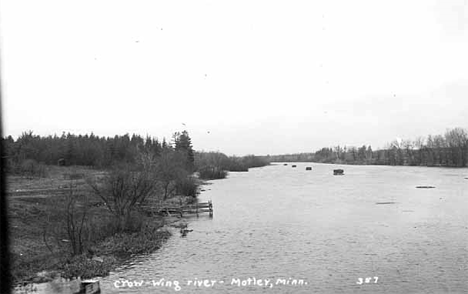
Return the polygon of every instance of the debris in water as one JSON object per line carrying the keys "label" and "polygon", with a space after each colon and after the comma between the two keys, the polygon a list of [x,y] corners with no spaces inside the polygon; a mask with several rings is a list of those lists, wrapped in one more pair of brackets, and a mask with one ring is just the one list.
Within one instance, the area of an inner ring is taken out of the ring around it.
{"label": "debris in water", "polygon": [[433,186],[418,186],[415,188],[436,188]]}
{"label": "debris in water", "polygon": [[186,234],[193,231],[191,228],[190,231],[187,227],[189,226],[186,224],[182,226],[181,225],[180,234],[181,232],[181,237],[185,237],[188,235]]}
{"label": "debris in water", "polygon": [[181,229],[180,233],[181,231],[181,237],[186,237],[188,232],[192,232],[194,230],[182,229]]}
{"label": "debris in water", "polygon": [[333,172],[334,175],[344,175],[344,170],[342,169],[334,169]]}

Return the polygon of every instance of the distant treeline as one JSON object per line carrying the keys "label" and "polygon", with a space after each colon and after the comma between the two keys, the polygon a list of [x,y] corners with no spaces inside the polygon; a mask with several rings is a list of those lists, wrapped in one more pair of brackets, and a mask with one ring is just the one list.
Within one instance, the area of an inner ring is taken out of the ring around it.
{"label": "distant treeline", "polygon": [[31,131],[23,133],[16,141],[10,136],[3,139],[3,146],[9,172],[22,174],[27,173],[40,175],[42,165],[63,165],[67,166],[78,165],[105,169],[118,164],[134,165],[142,153],[156,157],[167,156],[176,151],[185,155],[181,158],[187,158],[188,165],[185,169],[189,171],[199,171],[203,178],[224,178],[228,171],[246,171],[250,168],[268,165],[269,161],[262,157],[251,155],[242,157],[228,156],[219,152],[195,152],[192,147],[191,140],[186,131],[174,133],[172,142],[168,143],[165,139],[161,141],[156,138],[147,136],[145,138],[135,134],[110,137],[100,137],[93,134],[77,135],[64,133],[60,136],[43,136],[35,135]]}
{"label": "distant treeline", "polygon": [[35,135],[31,132],[25,132],[16,140],[9,136],[3,140],[3,146],[9,165],[14,166],[28,159],[49,165],[54,164],[91,166],[99,168],[105,168],[110,166],[115,163],[134,163],[136,154],[140,151],[146,151],[156,155],[162,154],[164,150],[173,149],[172,145],[167,143],[165,139],[161,142],[156,138],[148,137],[144,138],[138,135],[128,135],[109,137],[100,137],[93,134],[87,135],[77,135],[64,133],[60,136],[55,135],[46,137]]}
{"label": "distant treeline", "polygon": [[280,155],[268,156],[269,161],[286,162],[300,162],[298,161],[312,162],[346,164],[379,165],[396,165],[429,166],[466,167],[468,162],[468,139],[467,130],[460,128],[448,129],[443,135],[430,135],[426,138],[420,137],[414,140],[395,140],[387,144],[385,148],[374,151],[371,146],[364,145],[360,147],[339,146],[326,148],[323,148],[313,153],[307,153]]}

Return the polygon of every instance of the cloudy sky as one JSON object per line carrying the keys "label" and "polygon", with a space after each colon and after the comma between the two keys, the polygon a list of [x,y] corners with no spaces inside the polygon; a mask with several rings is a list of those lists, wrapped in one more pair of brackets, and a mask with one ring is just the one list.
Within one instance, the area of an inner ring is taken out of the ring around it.
{"label": "cloudy sky", "polygon": [[16,136],[27,130],[43,135],[66,132],[112,136],[116,134],[134,133],[170,138],[173,132],[187,129],[197,150],[218,150],[228,154],[275,154],[313,151],[325,146],[371,144],[375,149],[398,137],[412,139],[420,135],[437,134],[454,127],[468,128],[468,0],[438,1],[420,0],[354,1],[176,1],[100,1],[2,0],[0,12],[2,93],[4,133]]}

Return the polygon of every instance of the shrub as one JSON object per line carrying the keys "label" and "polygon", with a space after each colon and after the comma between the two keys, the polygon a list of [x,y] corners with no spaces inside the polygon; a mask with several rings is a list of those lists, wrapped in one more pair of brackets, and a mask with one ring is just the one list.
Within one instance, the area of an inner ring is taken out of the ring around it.
{"label": "shrub", "polygon": [[145,227],[140,232],[128,234],[129,233],[120,233],[108,238],[102,242],[97,250],[97,254],[113,254],[122,258],[126,258],[134,254],[139,254],[150,253],[157,249],[159,249],[164,241],[171,235],[168,231],[158,231],[156,227]]}
{"label": "shrub", "polygon": [[69,278],[80,277],[83,279],[87,279],[92,278],[98,276],[105,276],[109,273],[113,266],[116,261],[116,259],[112,257],[107,257],[103,259],[103,262],[99,262],[90,259],[84,254],[74,257],[65,264],[64,264],[62,269],[64,278]]}
{"label": "shrub", "polygon": [[215,179],[221,179],[226,178],[227,174],[227,172],[226,171],[216,167],[213,167],[209,166],[211,167],[206,167],[202,168],[198,171],[199,173],[199,177],[202,179],[208,180]]}
{"label": "shrub", "polygon": [[31,178],[36,177],[43,177],[41,178],[47,177],[48,173],[47,172],[47,167],[43,163],[39,163],[36,161],[32,159],[27,159],[17,164],[13,164],[7,169],[10,171],[15,174],[17,174]]}
{"label": "shrub", "polygon": [[179,180],[176,184],[176,188],[177,194],[185,196],[189,196],[196,197],[198,194],[198,186],[199,186],[195,178],[191,177],[187,177],[187,178]]}
{"label": "shrub", "polygon": [[95,194],[106,204],[106,208],[115,216],[120,230],[125,230],[136,206],[145,201],[146,197],[150,196],[156,193],[158,183],[154,173],[150,170],[134,170],[129,166],[119,168],[115,168],[100,181],[97,179],[86,179]]}
{"label": "shrub", "polygon": [[87,236],[85,238],[88,244],[99,242],[115,234],[119,229],[118,224],[115,220],[114,216],[94,215],[90,217],[88,230],[86,232]]}

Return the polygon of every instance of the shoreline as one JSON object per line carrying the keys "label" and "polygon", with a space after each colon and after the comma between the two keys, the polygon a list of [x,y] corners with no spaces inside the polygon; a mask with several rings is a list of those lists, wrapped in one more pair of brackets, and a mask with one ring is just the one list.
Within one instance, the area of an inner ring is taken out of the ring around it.
{"label": "shoreline", "polygon": [[[92,257],[86,256],[85,254],[73,257],[71,263],[64,266],[58,265],[52,269],[47,269],[28,276],[24,280],[18,281],[12,281],[12,293],[30,293],[43,289],[42,293],[47,293],[47,287],[51,287],[58,284],[62,287],[79,290],[81,281],[86,280],[94,280],[106,277],[113,271],[124,265],[136,257],[147,255],[157,252],[167,241],[170,238],[176,237],[179,229],[188,225],[189,221],[183,218],[172,216],[164,217],[164,224],[158,227],[155,233],[156,239],[151,239],[152,245],[148,247],[140,247],[128,248],[129,250],[138,249],[136,252],[122,254],[120,250],[105,251],[106,245],[110,242],[116,245],[123,244],[127,237],[133,240],[139,237],[146,236],[148,231],[144,231],[127,234],[118,234],[118,236],[113,236],[97,245],[95,247],[100,254]],[[81,275],[73,275],[78,269]],[[132,243],[137,244],[138,242]]]}
{"label": "shoreline", "polygon": [[[137,224],[140,228],[132,231],[120,232],[92,241],[86,246],[83,253],[74,256],[70,256],[70,241],[64,239],[52,240],[52,232],[45,238],[45,226],[50,216],[50,210],[58,201],[55,195],[47,193],[43,195],[37,192],[26,195],[17,195],[11,192],[25,193],[24,188],[34,188],[38,191],[42,188],[56,185],[62,183],[61,174],[69,169],[62,168],[58,174],[46,178],[28,179],[22,177],[10,176],[8,200],[10,224],[10,256],[11,264],[10,273],[12,290],[21,292],[21,288],[39,284],[48,283],[58,279],[74,280],[104,277],[137,255],[151,254],[161,248],[170,237],[174,237],[177,228],[187,225],[188,220],[174,216],[149,216],[137,211]],[[198,192],[196,197],[188,196],[174,196],[168,201],[186,204],[190,201],[198,201],[198,194],[204,190],[203,186],[212,184],[204,180],[196,179]],[[95,229],[102,235],[106,235],[99,230],[105,227],[107,219],[101,214],[109,214],[103,206],[92,207],[91,215],[97,218],[97,224],[101,225]],[[53,226],[61,224],[62,218],[48,223]],[[82,168],[81,171],[90,172],[88,169]]]}
{"label": "shoreline", "polygon": [[[43,270],[38,272],[34,271],[25,274],[21,280],[13,280],[12,285],[14,289],[32,284],[39,284],[51,282],[58,279],[66,279],[70,281],[84,279],[90,279],[108,276],[110,272],[115,270],[133,258],[140,255],[145,255],[153,253],[160,249],[168,239],[175,236],[176,229],[187,225],[188,222],[182,218],[174,217],[159,217],[153,220],[158,223],[152,226],[148,226],[143,230],[139,232],[123,233],[118,233],[109,237],[93,246],[94,255],[90,255],[86,253],[69,258],[65,258],[66,253],[56,255],[62,255],[58,263]],[[159,222],[162,218],[163,223]],[[66,261],[61,258],[67,259]]]}

